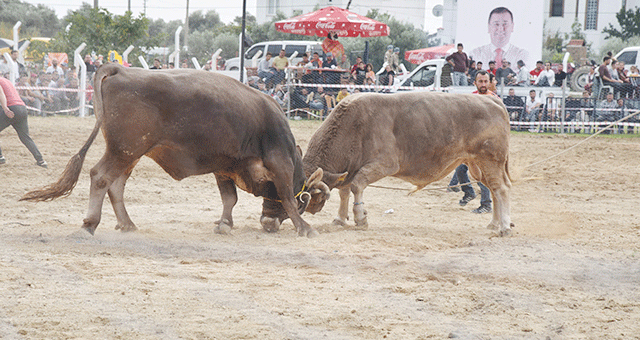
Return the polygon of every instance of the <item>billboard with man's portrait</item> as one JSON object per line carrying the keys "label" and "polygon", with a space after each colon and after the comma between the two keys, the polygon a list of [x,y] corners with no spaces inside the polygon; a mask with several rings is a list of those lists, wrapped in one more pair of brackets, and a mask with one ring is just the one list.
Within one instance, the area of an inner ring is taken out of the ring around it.
{"label": "billboard with man's portrait", "polygon": [[541,59],[543,27],[543,1],[535,0],[508,1],[502,0],[487,0],[480,2],[469,0],[457,0],[457,9],[456,43],[462,43],[468,56],[476,61],[482,61],[484,70],[488,68],[489,61],[496,61],[497,67],[501,65],[503,60],[510,61],[512,70],[516,70],[516,62],[522,59],[529,70],[533,69],[537,60]]}

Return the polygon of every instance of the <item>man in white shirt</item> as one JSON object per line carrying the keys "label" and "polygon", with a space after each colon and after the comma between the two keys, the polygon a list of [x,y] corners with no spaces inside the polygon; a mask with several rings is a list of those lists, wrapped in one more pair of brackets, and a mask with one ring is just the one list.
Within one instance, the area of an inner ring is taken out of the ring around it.
{"label": "man in white shirt", "polygon": [[548,62],[545,63],[545,68],[539,75],[534,84],[537,86],[551,86],[554,84],[555,80],[555,73],[551,68],[551,64]]}
{"label": "man in white shirt", "polygon": [[528,130],[531,132],[538,132],[537,128],[534,128],[533,124],[539,117],[542,107],[542,103],[539,98],[536,97],[536,91],[532,89],[529,93],[530,96],[526,99],[525,106],[525,116],[527,120],[531,123],[531,128]]}
{"label": "man in white shirt", "polygon": [[530,62],[529,51],[516,47],[510,43],[510,37],[513,32],[514,27],[513,16],[512,12],[508,9],[504,7],[497,7],[490,12],[488,23],[488,32],[492,43],[475,48],[471,51],[470,56],[473,60],[481,61],[486,64],[490,61],[496,61],[496,67],[499,68],[502,66],[502,60],[505,59],[515,64],[517,60],[522,60],[526,63]]}
{"label": "man in white shirt", "polygon": [[529,75],[530,77],[529,71],[522,60],[518,60],[517,65],[517,73],[516,77],[513,77],[508,85],[523,86],[528,86],[529,84]]}
{"label": "man in white shirt", "polygon": [[58,61],[55,57],[53,60],[52,58],[52,65],[50,66],[46,69],[46,73],[53,73],[54,71],[58,73],[58,75],[64,77],[64,72],[62,68],[58,65]]}

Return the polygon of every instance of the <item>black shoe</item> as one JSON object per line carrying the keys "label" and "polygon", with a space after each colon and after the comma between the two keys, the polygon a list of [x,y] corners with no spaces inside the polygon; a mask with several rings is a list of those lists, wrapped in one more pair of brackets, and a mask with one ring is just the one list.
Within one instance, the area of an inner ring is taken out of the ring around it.
{"label": "black shoe", "polygon": [[481,205],[481,206],[471,212],[474,213],[478,214],[491,213],[492,211],[492,210],[491,206],[487,205]]}
{"label": "black shoe", "polygon": [[5,164],[6,162],[6,160],[4,156],[0,155],[0,164]]}
{"label": "black shoe", "polygon": [[465,194],[463,198],[459,201],[459,204],[462,206],[464,206],[471,201],[476,198],[477,195],[475,193],[472,195]]}
{"label": "black shoe", "polygon": [[42,160],[40,161],[39,161],[35,164],[37,165],[44,168],[48,168],[48,166],[46,162],[47,161]]}

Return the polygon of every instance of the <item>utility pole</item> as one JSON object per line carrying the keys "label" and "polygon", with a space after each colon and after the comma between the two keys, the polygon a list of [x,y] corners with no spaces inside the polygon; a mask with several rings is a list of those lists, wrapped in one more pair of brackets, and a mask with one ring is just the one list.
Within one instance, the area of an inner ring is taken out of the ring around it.
{"label": "utility pole", "polygon": [[94,9],[98,9],[99,8],[98,1],[99,0],[94,0]]}
{"label": "utility pole", "polygon": [[186,12],[185,27],[184,38],[184,42],[183,46],[184,46],[186,51],[184,51],[188,53],[188,45],[189,25],[189,0],[186,0]]}
{"label": "utility pole", "polygon": [[128,0],[128,11],[131,12],[131,0]]}

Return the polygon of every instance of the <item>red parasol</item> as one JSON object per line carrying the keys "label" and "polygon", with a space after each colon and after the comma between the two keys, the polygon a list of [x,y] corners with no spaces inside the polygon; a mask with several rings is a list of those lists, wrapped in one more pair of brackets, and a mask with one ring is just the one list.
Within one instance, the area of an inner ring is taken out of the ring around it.
{"label": "red parasol", "polygon": [[425,61],[432,59],[436,59],[444,57],[450,54],[455,52],[455,45],[451,44],[447,45],[425,48],[416,50],[405,51],[405,60],[415,64],[420,64]]}
{"label": "red parasol", "polygon": [[389,27],[385,24],[338,7],[330,6],[317,11],[305,14],[288,19],[276,22],[275,25],[277,31],[288,33],[311,36],[327,36],[329,32],[333,32],[337,33],[339,37],[364,37],[387,36],[389,33]]}

